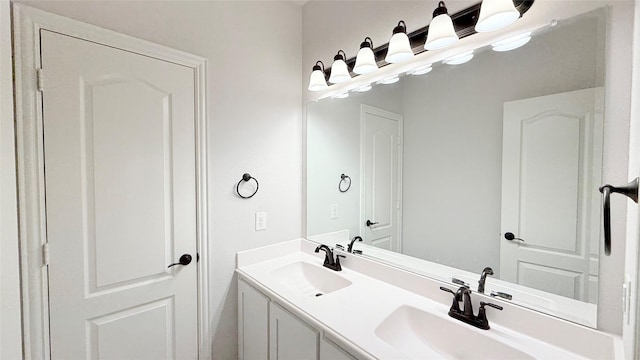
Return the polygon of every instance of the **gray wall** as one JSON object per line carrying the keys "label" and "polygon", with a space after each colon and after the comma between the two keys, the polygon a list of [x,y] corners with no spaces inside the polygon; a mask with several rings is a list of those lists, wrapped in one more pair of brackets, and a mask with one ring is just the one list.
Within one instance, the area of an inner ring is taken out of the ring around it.
{"label": "gray wall", "polygon": [[[209,135],[209,180],[210,270],[211,316],[213,359],[237,359],[237,289],[234,273],[236,252],[301,237],[301,137],[301,7],[293,2],[145,1],[43,1],[25,3],[35,7],[208,58],[207,96]],[[260,192],[250,200],[239,199],[235,194],[235,185],[246,171],[260,180]],[[258,211],[268,211],[268,230],[254,232],[254,214]]]}

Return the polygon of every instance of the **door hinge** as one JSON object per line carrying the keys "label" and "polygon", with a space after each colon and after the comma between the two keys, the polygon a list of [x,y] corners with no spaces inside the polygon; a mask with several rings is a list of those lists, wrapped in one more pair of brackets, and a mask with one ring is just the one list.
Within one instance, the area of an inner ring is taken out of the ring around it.
{"label": "door hinge", "polygon": [[48,243],[44,243],[42,246],[42,259],[43,267],[49,265],[49,247]]}
{"label": "door hinge", "polygon": [[41,92],[43,91],[44,85],[44,80],[43,71],[41,68],[37,68],[39,69],[36,69],[36,82],[37,90]]}

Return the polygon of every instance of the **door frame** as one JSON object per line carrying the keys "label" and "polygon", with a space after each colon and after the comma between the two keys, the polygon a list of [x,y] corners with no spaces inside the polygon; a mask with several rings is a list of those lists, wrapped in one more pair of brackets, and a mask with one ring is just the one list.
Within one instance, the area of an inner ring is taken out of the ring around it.
{"label": "door frame", "polygon": [[194,70],[195,96],[196,203],[197,211],[196,247],[201,259],[197,262],[198,304],[198,352],[200,360],[211,358],[209,315],[209,293],[208,289],[209,265],[207,199],[208,194],[207,171],[206,80],[207,59],[201,57],[85,23],[20,4],[13,4],[13,39],[14,43],[16,160],[18,189],[18,206],[23,339],[25,358],[50,359],[48,299],[47,295],[48,281],[46,263],[46,224],[45,211],[42,94],[38,89],[47,87],[40,76],[40,30],[47,30],[188,67]]}
{"label": "door frame", "polygon": [[398,247],[396,251],[402,253],[403,244],[402,233],[403,197],[403,151],[404,147],[403,138],[403,130],[404,116],[389,111],[365,104],[361,104],[360,113],[360,189],[361,193],[359,197],[360,205],[359,226],[360,234],[364,235],[366,228],[365,221],[366,203],[364,198],[365,192],[365,168],[366,148],[365,144],[366,140],[365,127],[366,129],[365,114],[369,113],[388,118],[397,120],[398,124],[398,154],[397,158],[398,164],[398,171],[397,175],[398,187],[397,195],[398,199],[398,207],[396,210],[397,217],[396,232],[396,240]]}

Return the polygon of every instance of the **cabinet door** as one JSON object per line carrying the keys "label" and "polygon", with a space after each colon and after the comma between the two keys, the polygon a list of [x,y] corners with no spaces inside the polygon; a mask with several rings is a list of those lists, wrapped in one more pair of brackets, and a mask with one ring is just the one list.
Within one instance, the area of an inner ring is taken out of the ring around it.
{"label": "cabinet door", "polygon": [[276,304],[270,303],[270,360],[317,360],[319,357],[319,331],[309,325],[300,319],[291,314]]}
{"label": "cabinet door", "polygon": [[321,340],[320,349],[320,360],[357,360],[357,358],[353,356],[337,345],[331,341],[323,337]]}
{"label": "cabinet door", "polygon": [[239,280],[238,285],[238,333],[239,359],[244,360],[263,360],[268,358],[269,312],[269,299],[261,293],[244,282]]}

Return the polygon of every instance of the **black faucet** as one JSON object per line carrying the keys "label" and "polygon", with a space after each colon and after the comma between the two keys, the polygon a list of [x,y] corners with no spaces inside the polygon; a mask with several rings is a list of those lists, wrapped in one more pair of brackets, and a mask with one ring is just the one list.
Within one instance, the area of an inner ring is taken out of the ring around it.
{"label": "black faucet", "polygon": [[340,262],[340,257],[346,257],[342,255],[337,255],[334,260],[333,250],[326,245],[322,244],[315,249],[315,253],[319,253],[320,250],[323,250],[325,253],[325,257],[324,261],[323,266],[336,271],[340,271],[342,270]]}
{"label": "black faucet", "polygon": [[[449,316],[476,327],[486,330],[490,328],[486,315],[485,305],[501,310],[503,309],[501,306],[490,303],[480,302],[480,308],[477,316],[474,315],[473,310],[472,303],[470,295],[472,291],[466,286],[462,286],[455,292],[452,290],[441,286],[440,289],[447,292],[451,293],[454,297],[452,305],[448,313]],[[463,310],[460,310],[459,301],[463,301]]]}
{"label": "black faucet", "polygon": [[363,241],[363,239],[359,236],[355,236],[350,242],[347,248],[347,252],[352,253],[353,253],[353,248],[354,242],[359,241]]}
{"label": "black faucet", "polygon": [[480,279],[478,282],[478,287],[477,291],[480,293],[484,293],[485,289],[485,283],[487,275],[493,275],[494,273],[491,267],[485,267],[482,272],[481,275]]}

